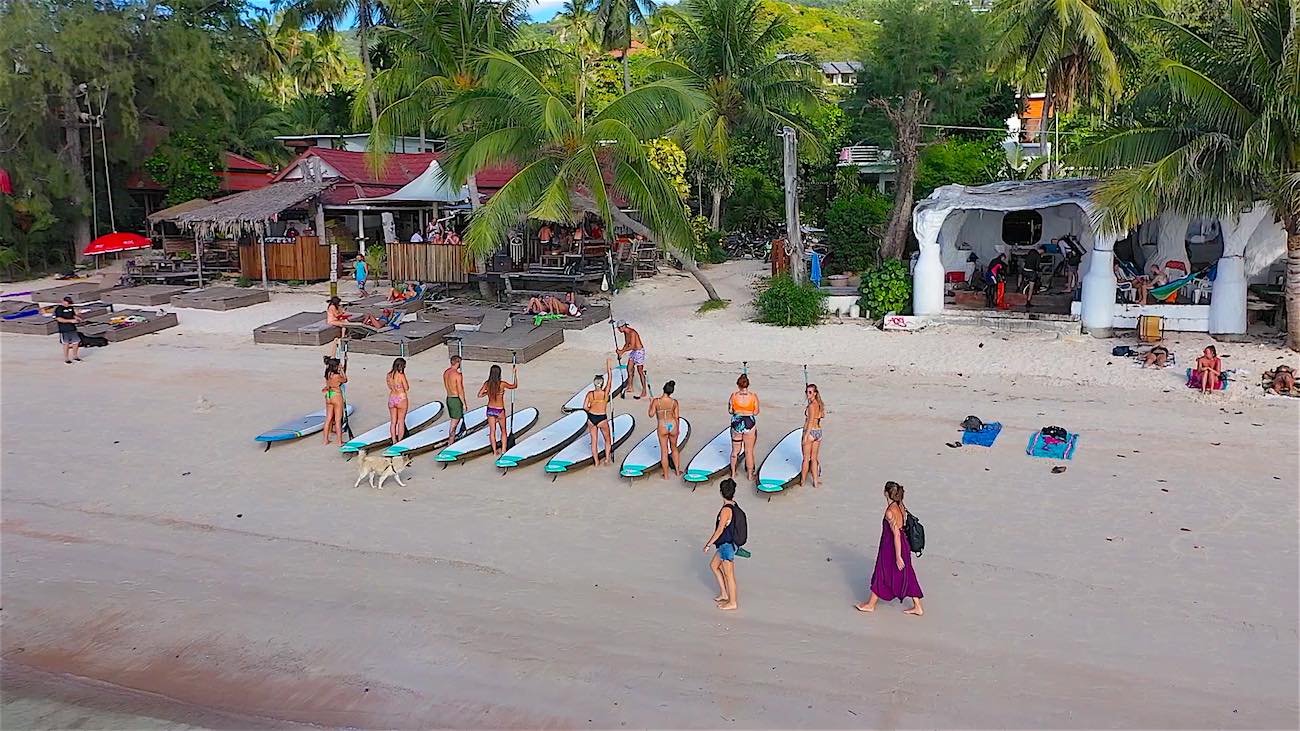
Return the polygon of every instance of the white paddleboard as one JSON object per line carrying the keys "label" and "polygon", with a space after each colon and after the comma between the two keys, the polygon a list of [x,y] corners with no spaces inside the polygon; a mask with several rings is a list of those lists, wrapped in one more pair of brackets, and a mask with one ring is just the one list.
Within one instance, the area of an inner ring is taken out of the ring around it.
{"label": "white paddleboard", "polygon": [[[730,468],[731,440],[731,430],[729,425],[708,442],[691,460],[687,467],[684,480],[691,483],[702,483],[708,481],[721,472]],[[744,460],[743,448],[738,457],[738,465]]]}
{"label": "white paddleboard", "polygon": [[769,493],[780,492],[800,475],[802,464],[802,455],[801,444],[803,429],[799,428],[786,435],[770,452],[759,468],[759,482],[757,489],[761,492]]}
{"label": "white paddleboard", "polygon": [[[574,441],[549,460],[545,466],[545,472],[556,474],[570,471],[593,462],[590,439],[579,439]],[[635,419],[629,414],[617,414],[612,421],[611,430],[613,437],[613,445],[616,450],[630,435],[635,426]],[[598,450],[603,454],[606,445],[603,432],[598,435]]]}
{"label": "white paddleboard", "polygon": [[[384,451],[383,456],[388,457],[403,455],[441,446],[449,439],[450,421],[446,421],[410,436],[395,445],[390,446]],[[462,420],[461,436],[469,434],[483,427],[486,423],[486,406],[466,412]]]}
{"label": "white paddleboard", "polygon": [[[449,463],[466,460],[491,449],[491,436],[488,428],[475,432],[445,448],[436,455],[436,462]],[[518,411],[511,417],[507,414],[504,421],[507,438],[511,435],[517,435],[526,431],[538,421],[539,413],[536,408],[529,407]]]}
{"label": "white paddleboard", "polygon": [[[643,476],[647,470],[660,468],[661,462],[661,453],[656,421],[656,429],[640,441],[626,456],[620,470],[620,475],[629,478]],[[691,430],[689,421],[684,418],[680,418],[680,432],[676,434],[676,443],[680,454],[680,450],[689,437]]]}
{"label": "white paddleboard", "polygon": [[[279,425],[256,436],[255,441],[269,444],[273,442],[292,440],[321,432],[325,423],[325,410],[321,409],[295,420]],[[346,416],[350,416],[354,410],[354,406],[346,403],[345,410]]]}
{"label": "white paddleboard", "polygon": [[[366,450],[386,444],[390,441],[389,423],[384,423],[362,434],[355,437],[340,447],[340,453],[354,453],[362,450]],[[421,429],[436,420],[443,410],[443,404],[439,401],[433,401],[408,411],[404,421],[408,435]]]}
{"label": "white paddleboard", "polygon": [[579,436],[587,433],[587,415],[582,412],[575,412],[566,415],[519,442],[496,460],[496,466],[507,469],[554,453]]}
{"label": "white paddleboard", "polygon": [[[627,384],[627,369],[626,365],[611,367],[612,388],[610,392],[612,397],[616,397],[623,391]],[[563,410],[567,412],[579,411],[583,409],[586,395],[594,390],[594,384],[589,383],[586,387],[580,390],[564,404]]]}

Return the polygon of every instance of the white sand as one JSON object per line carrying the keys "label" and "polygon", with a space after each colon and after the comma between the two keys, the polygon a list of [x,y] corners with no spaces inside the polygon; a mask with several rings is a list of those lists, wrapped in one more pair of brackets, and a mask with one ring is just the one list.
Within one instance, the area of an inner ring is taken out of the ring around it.
{"label": "white sand", "polygon": [[[719,502],[715,491],[646,479],[632,485],[593,468],[549,482],[536,464],[499,478],[485,457],[442,472],[428,456],[416,458],[406,488],[350,489],[356,470],[311,438],[262,453],[250,437],[279,421],[319,408],[319,350],[251,344],[251,327],[317,305],[320,295],[277,295],[267,304],[223,314],[182,310],[177,328],[86,353],[86,363],[64,366],[53,338],[0,336],[4,727],[158,727],[158,720],[204,726],[311,724],[363,727],[1297,727],[1298,404],[1258,397],[1252,384],[1281,351],[1225,344],[1229,365],[1250,362],[1249,383],[1208,399],[1183,390],[1174,374],[1145,372],[1107,354],[1114,342],[954,330],[893,335],[850,323],[789,332],[743,322],[744,306],[699,316],[686,279],[663,277],[619,295],[613,309],[642,329],[655,383],[671,377],[695,428],[688,455],[726,423],[721,404],[744,358],[763,402],[759,439],[764,452],[800,420],[803,362],[828,398],[823,489],[796,489],[767,503],[742,487],[755,557],[738,564],[741,610],[723,615],[709,601],[716,590],[700,550]],[[886,478],[906,484],[910,506],[926,524],[930,547],[915,563],[927,598],[925,618],[904,617],[894,603],[869,616],[857,612],[875,557]],[[541,407],[546,422],[598,366],[611,332],[597,325],[522,369],[521,404]],[[1079,453],[1062,475],[1022,453],[1030,430],[1055,422],[1084,434]],[[384,357],[354,355],[350,392],[360,429],[382,422]],[[968,412],[1007,425],[993,450],[944,448]],[[440,347],[410,360],[415,400],[432,397],[446,352]],[[754,267],[740,264],[713,270],[720,289],[739,299]],[[628,398],[614,404],[637,415],[636,440],[649,431],[643,403]],[[1175,352],[1189,359],[1202,340],[1187,337]],[[466,381],[481,380],[488,364],[470,363]]]}

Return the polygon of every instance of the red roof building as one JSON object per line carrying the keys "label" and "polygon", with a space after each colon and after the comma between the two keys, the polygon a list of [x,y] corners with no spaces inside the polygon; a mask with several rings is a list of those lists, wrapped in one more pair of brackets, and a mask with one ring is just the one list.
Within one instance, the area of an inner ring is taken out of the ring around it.
{"label": "red roof building", "polygon": [[[333,178],[338,182],[323,195],[325,206],[342,207],[359,198],[375,198],[393,193],[425,172],[431,162],[443,157],[442,153],[393,153],[386,156],[383,169],[377,173],[370,165],[366,153],[317,147],[306,150],[275,177],[273,182],[301,179],[306,176],[313,164],[320,165],[319,172],[327,180]],[[481,194],[486,201],[515,174],[516,170],[502,167],[485,169],[476,176]]]}
{"label": "red roof building", "polygon": [[[227,151],[222,153],[223,168],[215,172],[219,180],[219,193],[223,195],[261,188],[270,183],[275,175],[274,169],[266,165],[232,152]],[[126,186],[131,192],[165,193],[166,189],[142,169],[133,172],[128,176]]]}

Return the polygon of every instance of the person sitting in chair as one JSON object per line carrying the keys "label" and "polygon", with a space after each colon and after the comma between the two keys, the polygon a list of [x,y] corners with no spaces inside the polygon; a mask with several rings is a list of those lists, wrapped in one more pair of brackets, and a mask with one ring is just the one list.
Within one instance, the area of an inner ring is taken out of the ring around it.
{"label": "person sitting in chair", "polygon": [[419,293],[411,284],[393,282],[390,288],[388,299],[391,302],[405,302],[413,299],[417,297]]}
{"label": "person sitting in chair", "polygon": [[1133,285],[1137,294],[1137,304],[1146,304],[1147,297],[1151,290],[1164,285],[1168,283],[1168,276],[1158,264],[1152,264],[1147,276],[1138,277],[1133,280]]}

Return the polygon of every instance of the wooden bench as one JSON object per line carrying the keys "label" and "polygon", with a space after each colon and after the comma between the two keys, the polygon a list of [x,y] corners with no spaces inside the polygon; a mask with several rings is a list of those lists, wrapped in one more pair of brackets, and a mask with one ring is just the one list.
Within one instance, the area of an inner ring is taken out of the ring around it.
{"label": "wooden bench", "polygon": [[240,308],[269,301],[269,293],[261,289],[219,286],[189,291],[175,296],[171,300],[172,306],[179,307],[223,311]]}
{"label": "wooden bench", "polygon": [[[159,311],[133,310],[128,309],[105,313],[88,318],[86,323],[77,328],[82,334],[90,336],[101,336],[112,342],[119,342],[172,327],[178,325],[178,316],[174,313],[166,313]],[[126,322],[123,318],[136,318],[140,321]]]}

